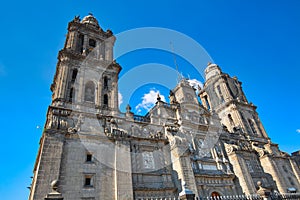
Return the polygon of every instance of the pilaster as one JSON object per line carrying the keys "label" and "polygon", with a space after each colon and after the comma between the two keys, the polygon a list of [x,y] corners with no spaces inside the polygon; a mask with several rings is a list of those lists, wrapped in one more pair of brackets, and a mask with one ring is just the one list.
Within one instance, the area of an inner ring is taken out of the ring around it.
{"label": "pilaster", "polygon": [[237,177],[244,193],[247,194],[247,195],[256,193],[256,188],[253,182],[252,178],[245,162],[240,153],[235,151],[231,153],[229,153],[228,157],[230,161],[231,165],[232,163],[234,173]]}
{"label": "pilaster", "polygon": [[266,155],[262,157],[261,156],[260,161],[262,166],[265,172],[266,172],[272,175],[273,178],[276,183],[278,189],[280,193],[286,193],[286,189],[287,189],[284,183],[283,176],[282,178],[282,173],[280,173],[277,166],[276,165],[276,161],[275,164],[273,160],[274,158],[269,155]]}
{"label": "pilaster", "polygon": [[131,166],[131,165],[130,144],[128,142],[124,141],[115,141],[115,199],[118,200],[132,200],[133,198],[133,192]]}

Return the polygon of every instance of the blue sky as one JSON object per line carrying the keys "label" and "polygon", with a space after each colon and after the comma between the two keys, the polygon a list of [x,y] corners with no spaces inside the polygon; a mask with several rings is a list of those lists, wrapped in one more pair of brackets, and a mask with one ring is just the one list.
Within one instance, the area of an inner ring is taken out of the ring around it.
{"label": "blue sky", "polygon": [[[0,87],[1,95],[0,102],[1,118],[0,122],[2,139],[0,143],[2,161],[0,167],[0,188],[1,198],[7,200],[13,199],[20,200],[27,199],[29,190],[26,188],[31,182],[32,171],[38,148],[38,144],[42,130],[35,127],[44,125],[47,108],[51,100],[50,85],[54,75],[58,52],[63,46],[68,22],[76,15],[83,16],[90,12],[96,16],[103,30],[110,29],[116,34],[131,29],[145,27],[159,27],[171,29],[187,35],[202,45],[216,63],[226,72],[233,76],[237,76],[243,83],[243,87],[248,99],[258,106],[258,113],[267,131],[273,142],[278,143],[281,149],[290,153],[300,149],[300,130],[300,116],[299,95],[300,87],[300,47],[300,1],[294,0],[285,1],[281,0],[238,0],[218,1],[214,0],[200,1],[181,1],[177,0],[163,1],[154,0],[150,1],[105,1],[96,0],[74,1],[47,1],[15,1],[1,1],[0,14],[1,29],[0,34],[1,47],[0,52]],[[149,63],[157,63],[174,67],[173,55],[169,52],[148,49],[129,53],[117,59],[123,68],[122,75],[134,67]],[[164,91],[169,89],[156,84],[144,86],[135,90],[130,102],[134,110],[136,105],[141,102],[143,95],[152,89]],[[178,56],[177,60],[180,71],[186,76],[199,79],[190,69],[190,63]],[[125,106],[129,102],[123,102]]]}

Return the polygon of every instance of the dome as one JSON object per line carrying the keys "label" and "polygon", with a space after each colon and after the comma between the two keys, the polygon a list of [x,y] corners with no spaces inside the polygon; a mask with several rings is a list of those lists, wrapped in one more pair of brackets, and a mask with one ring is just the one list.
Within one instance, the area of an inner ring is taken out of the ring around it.
{"label": "dome", "polygon": [[98,22],[96,18],[91,14],[88,14],[90,15],[84,17],[81,22],[81,23],[86,24],[92,25],[98,28],[100,27]]}
{"label": "dome", "polygon": [[222,73],[220,67],[216,64],[208,63],[208,65],[206,69],[205,70],[205,79],[207,80],[212,77],[218,75]]}

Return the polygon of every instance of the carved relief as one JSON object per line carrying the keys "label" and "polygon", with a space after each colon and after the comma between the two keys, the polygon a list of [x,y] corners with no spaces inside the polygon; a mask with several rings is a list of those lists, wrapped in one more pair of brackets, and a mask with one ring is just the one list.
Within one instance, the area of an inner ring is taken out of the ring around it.
{"label": "carved relief", "polygon": [[109,116],[102,116],[99,118],[103,120],[104,134],[111,139],[124,138],[126,138],[130,136],[127,131],[128,130],[123,129],[118,126],[118,123],[122,123],[121,121],[116,119]]}
{"label": "carved relief", "polygon": [[153,154],[152,152],[143,152],[142,154],[143,160],[143,164],[145,169],[155,169],[155,166]]}
{"label": "carved relief", "polygon": [[230,154],[234,152],[235,151],[241,150],[240,146],[239,146],[235,144],[230,144],[224,143],[227,154]]}
{"label": "carved relief", "polygon": [[74,134],[78,132],[79,131],[80,131],[81,126],[84,122],[84,117],[82,115],[81,113],[77,119],[74,119],[77,121],[75,125],[76,126],[72,126],[68,128],[68,133]]}
{"label": "carved relief", "polygon": [[256,151],[260,157],[261,157],[265,155],[269,153],[262,147],[258,146],[259,145],[255,142],[251,142],[252,149]]}
{"label": "carved relief", "polygon": [[149,138],[156,139],[163,139],[164,137],[163,133],[159,131],[157,132],[154,134],[155,133],[150,133],[150,134]]}
{"label": "carved relief", "polygon": [[71,113],[72,112],[68,110],[52,109],[52,110],[50,113],[49,120],[46,126],[47,129],[61,129],[65,130],[69,128],[73,123],[73,121],[72,119],[68,117]]}

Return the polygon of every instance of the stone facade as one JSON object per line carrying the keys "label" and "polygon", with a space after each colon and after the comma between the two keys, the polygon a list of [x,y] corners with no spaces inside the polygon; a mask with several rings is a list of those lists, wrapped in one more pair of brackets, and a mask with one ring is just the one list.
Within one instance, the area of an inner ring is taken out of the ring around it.
{"label": "stone facade", "polygon": [[[164,103],[158,95],[156,105],[144,116],[138,116],[132,113],[129,105],[125,114],[118,109],[118,75],[122,67],[113,60],[113,49],[115,38],[110,30],[104,32],[91,14],[81,20],[77,17],[69,23],[67,36],[64,48],[59,53],[55,76],[51,86],[52,102],[48,109],[46,121],[34,170],[34,175],[29,200],[39,200],[55,198],[67,200],[118,199],[122,200],[149,197],[176,197],[180,194],[198,197],[207,196],[253,194],[257,192],[259,180],[267,189],[284,193],[290,190],[300,191],[299,160],[279,150],[277,145],[270,141],[253,104],[248,102],[237,78],[222,72],[219,66],[209,63],[205,71],[205,84],[199,93],[200,103],[194,89],[184,77],[174,89],[170,91],[170,103]],[[50,184],[55,180],[55,192]]]}

